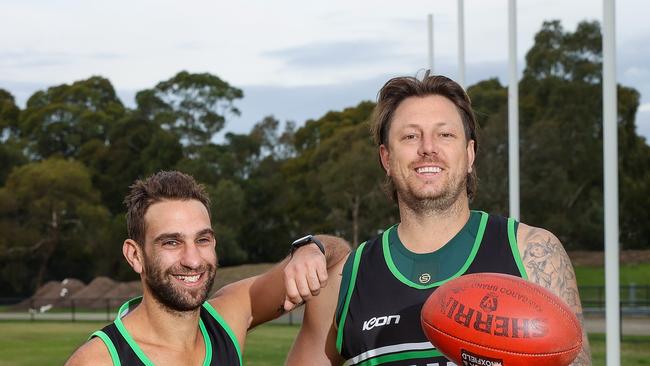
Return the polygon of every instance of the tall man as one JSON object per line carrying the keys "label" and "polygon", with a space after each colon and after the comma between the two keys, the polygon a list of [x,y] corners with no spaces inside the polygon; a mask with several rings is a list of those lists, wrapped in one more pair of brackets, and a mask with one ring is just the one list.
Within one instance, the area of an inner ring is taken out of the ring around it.
{"label": "tall man", "polygon": [[140,275],[143,287],[143,296],[123,305],[115,321],[93,335],[91,339],[74,353],[66,365],[241,365],[241,356],[247,331],[257,325],[280,315],[283,307],[287,309],[319,292],[327,280],[326,258],[330,265],[344,258],[348,251],[346,243],[338,238],[326,236],[303,239],[292,248],[291,259],[283,261],[265,274],[240,281],[222,288],[211,301],[206,301],[213,282],[217,265],[215,234],[211,227],[209,199],[204,190],[192,177],[178,172],[160,172],[143,181],[137,181],[126,198],[128,237],[123,244],[123,253],[130,266]]}
{"label": "tall man", "polygon": [[[427,72],[422,80],[411,77],[400,77],[389,80],[380,91],[372,122],[371,130],[378,149],[380,163],[386,173],[388,187],[399,207],[401,221],[377,237],[362,244],[348,258],[344,266],[339,265],[333,270],[343,271],[339,293],[331,283],[318,297],[307,303],[306,314],[301,331],[288,358],[288,365],[328,365],[332,364],[359,365],[391,365],[445,366],[452,364],[428,342],[420,326],[420,311],[424,302],[437,287],[449,280],[465,274],[480,272],[500,272],[522,277],[541,285],[563,298],[582,321],[582,312],[574,272],[568,257],[560,242],[551,232],[501,217],[469,209],[469,204],[476,190],[474,163],[478,143],[475,119],[468,96],[458,84],[443,76],[431,76]],[[590,365],[588,339],[583,335],[584,347],[574,365]],[[331,276],[337,281],[341,276]]]}

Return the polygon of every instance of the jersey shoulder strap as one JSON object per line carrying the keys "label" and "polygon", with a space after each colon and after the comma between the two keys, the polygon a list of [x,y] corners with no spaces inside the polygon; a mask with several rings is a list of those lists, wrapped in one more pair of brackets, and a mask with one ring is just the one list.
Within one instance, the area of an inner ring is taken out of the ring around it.
{"label": "jersey shoulder strap", "polygon": [[202,306],[201,311],[201,319],[212,341],[214,350],[213,361],[220,365],[226,364],[229,365],[243,365],[242,353],[235,335],[231,328],[219,313],[207,300]]}
{"label": "jersey shoulder strap", "polygon": [[93,333],[89,338],[90,339],[95,337],[100,338],[107,348],[111,357],[114,366],[129,365],[145,365],[120,333],[115,323],[111,323],[100,330]]}
{"label": "jersey shoulder strap", "polygon": [[513,218],[507,218],[497,215],[490,214],[487,223],[481,244],[469,268],[466,273],[493,272],[504,273],[526,278],[526,274],[517,245],[516,232],[518,223]]}

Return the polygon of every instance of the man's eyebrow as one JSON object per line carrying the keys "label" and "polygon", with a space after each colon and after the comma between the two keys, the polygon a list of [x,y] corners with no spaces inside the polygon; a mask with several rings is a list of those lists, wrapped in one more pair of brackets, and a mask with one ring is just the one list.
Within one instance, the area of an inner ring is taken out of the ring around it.
{"label": "man's eyebrow", "polygon": [[157,243],[162,242],[168,240],[174,240],[181,241],[184,239],[184,235],[181,233],[175,232],[177,233],[163,233],[154,238],[154,243]]}
{"label": "man's eyebrow", "polygon": [[206,228],[196,233],[196,237],[204,236],[204,235],[208,234],[212,236],[213,238],[215,235],[215,234],[212,228]]}

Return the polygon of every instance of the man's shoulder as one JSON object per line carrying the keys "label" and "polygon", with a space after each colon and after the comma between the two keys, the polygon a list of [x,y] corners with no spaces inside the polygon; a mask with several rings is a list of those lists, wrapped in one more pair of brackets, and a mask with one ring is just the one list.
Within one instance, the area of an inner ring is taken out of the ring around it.
{"label": "man's shoulder", "polygon": [[517,232],[517,245],[525,265],[530,264],[529,261],[552,260],[559,260],[563,262],[569,262],[568,256],[559,238],[549,230],[520,223]]}
{"label": "man's shoulder", "polygon": [[533,241],[534,242],[540,240],[551,241],[559,243],[559,240],[555,234],[545,228],[537,227],[520,222],[519,223],[517,229],[517,233],[518,241],[523,241],[524,243]]}
{"label": "man's shoulder", "polygon": [[99,366],[106,365],[113,365],[112,359],[104,342],[98,337],[93,337],[74,352],[64,365],[67,366],[97,365]]}

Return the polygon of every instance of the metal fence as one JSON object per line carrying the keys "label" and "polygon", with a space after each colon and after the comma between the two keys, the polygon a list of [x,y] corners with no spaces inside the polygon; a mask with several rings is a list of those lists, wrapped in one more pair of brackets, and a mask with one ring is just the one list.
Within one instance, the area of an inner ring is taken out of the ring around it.
{"label": "metal fence", "polygon": [[[23,299],[21,298],[4,298],[0,297],[0,321],[5,320],[16,320],[39,321],[43,320],[56,321],[104,321],[109,322],[115,319],[119,307],[129,299],[117,298],[106,299],[84,298],[71,299],[53,298]],[[292,312],[283,315],[273,321],[282,324],[300,324],[302,320],[304,309],[300,308]]]}
{"label": "metal fence", "polygon": [[[120,298],[103,299],[89,298],[78,298],[74,299],[54,298],[23,299],[19,298],[0,298],[0,320],[58,320],[81,321],[91,320],[100,321],[111,321],[115,318],[118,307],[128,299]],[[650,316],[650,285],[631,285],[620,286],[620,299],[621,315],[626,316]],[[606,295],[604,286],[580,286],[579,290],[583,307],[585,313],[598,315],[605,313],[605,303]],[[276,321],[283,323],[293,324],[302,322],[302,308],[286,315]]]}
{"label": "metal fence", "polygon": [[[643,285],[629,284],[631,285],[620,286],[620,307],[622,315],[631,315],[650,316],[650,285]],[[580,286],[579,290],[583,307],[585,312],[594,313],[605,313],[605,303],[606,295],[604,286]]]}

